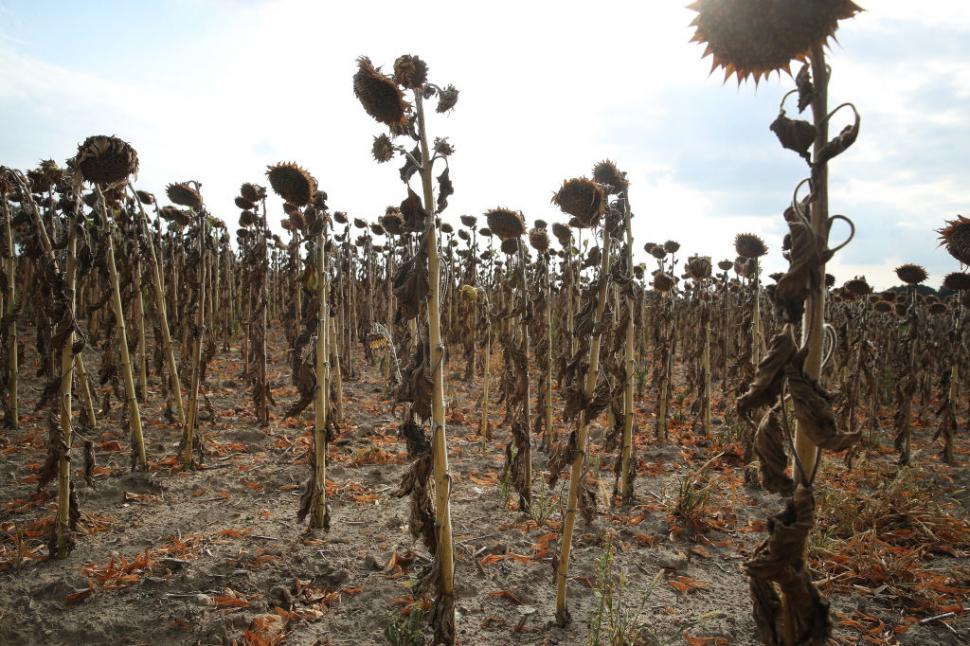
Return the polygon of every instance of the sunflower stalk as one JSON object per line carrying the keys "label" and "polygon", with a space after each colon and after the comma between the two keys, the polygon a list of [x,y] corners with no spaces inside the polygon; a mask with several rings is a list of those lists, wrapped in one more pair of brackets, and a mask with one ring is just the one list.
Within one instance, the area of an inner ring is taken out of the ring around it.
{"label": "sunflower stalk", "polygon": [[435,632],[436,638],[452,645],[455,639],[454,614],[454,552],[449,499],[450,495],[451,479],[449,474],[444,405],[444,348],[440,323],[440,261],[435,230],[435,206],[432,183],[432,158],[430,154],[422,92],[415,89],[414,95],[421,154],[420,171],[426,217],[425,241],[427,245],[428,265],[430,288],[427,305],[433,379],[432,402],[432,436],[433,476],[435,484],[435,510],[437,531],[437,563],[439,579]]}
{"label": "sunflower stalk", "polygon": [[189,409],[183,432],[181,461],[185,469],[194,467],[194,445],[196,441],[195,434],[198,418],[199,396],[202,365],[202,349],[204,344],[206,319],[205,314],[206,295],[207,253],[207,214],[203,208],[197,215],[199,219],[199,247],[197,297],[194,326],[192,337],[192,364],[189,391]]}
{"label": "sunflower stalk", "polygon": [[95,183],[97,211],[101,220],[107,250],[106,261],[112,293],[112,305],[115,318],[121,362],[129,420],[132,430],[133,458],[133,469],[146,471],[148,467],[139,403],[137,398],[131,358],[128,347],[128,338],[121,295],[120,280],[115,259],[114,233],[116,229],[114,222],[108,217],[106,202],[101,186]]}
{"label": "sunflower stalk", "polygon": [[329,529],[330,520],[326,497],[327,419],[329,408],[330,375],[328,322],[330,318],[329,314],[328,293],[329,289],[327,267],[326,244],[326,214],[322,213],[317,216],[323,219],[323,224],[314,241],[313,249],[318,307],[315,349],[315,361],[316,383],[314,394],[314,487],[317,494],[311,510],[310,525],[312,529]]}
{"label": "sunflower stalk", "polygon": [[147,347],[145,331],[145,315],[142,288],[142,266],[141,257],[135,260],[132,270],[133,288],[134,318],[136,337],[136,349],[135,353],[137,365],[137,382],[136,393],[140,402],[144,402],[147,397],[148,384],[147,367],[148,363],[147,354]]}
{"label": "sunflower stalk", "polygon": [[[139,211],[138,225],[148,250],[149,274],[155,301],[155,313],[158,318],[158,326],[161,332],[162,351],[164,355],[169,381],[169,391],[175,404],[177,419],[180,426],[184,428],[186,420],[177,365],[171,337],[164,291],[165,287],[156,252],[155,242],[149,234],[147,217],[141,202],[136,196],[135,202]],[[134,189],[130,187],[133,193]]]}
{"label": "sunflower stalk", "polygon": [[5,194],[0,190],[0,202],[4,223],[4,232],[3,265],[6,278],[3,307],[0,313],[4,320],[6,348],[4,348],[7,359],[5,368],[7,372],[6,385],[6,400],[4,424],[6,428],[16,430],[19,426],[19,413],[18,390],[19,368],[18,352],[16,268],[15,243],[11,224],[12,214]]}
{"label": "sunflower stalk", "polygon": [[[58,461],[58,502],[54,541],[56,558],[66,558],[71,550],[73,541],[71,534],[76,524],[77,508],[73,509],[76,518],[72,518],[71,450],[73,437],[72,416],[72,389],[74,374],[74,330],[70,329],[61,347],[60,363],[59,410],[61,437],[61,451]],[[75,288],[77,270],[77,215],[71,215],[68,222],[69,227],[64,271],[63,304],[74,326]]]}
{"label": "sunflower stalk", "polygon": [[[571,463],[568,496],[556,571],[557,590],[556,595],[556,620],[559,626],[569,625],[571,619],[566,603],[566,588],[572,539],[576,518],[580,480],[583,476],[589,430],[585,410],[579,412],[578,427],[576,433],[576,451]],[[604,224],[598,289],[593,320],[593,329],[597,331],[607,304],[609,281],[610,237],[608,227]],[[601,338],[600,332],[594,331],[591,336],[588,367],[584,376],[583,395],[586,401],[591,401],[598,381]]]}
{"label": "sunflower stalk", "polygon": [[621,458],[621,467],[617,482],[622,503],[629,504],[633,503],[635,471],[632,457],[633,443],[633,426],[634,410],[633,405],[635,346],[633,282],[633,254],[632,216],[629,198],[629,189],[627,186],[623,193],[623,212],[626,243],[624,260],[626,275],[632,281],[625,290],[627,318],[624,334],[625,334],[624,373],[625,378],[623,400],[623,428]]}
{"label": "sunflower stalk", "polygon": [[518,246],[518,257],[520,268],[520,276],[522,283],[522,314],[520,324],[520,332],[522,336],[521,351],[526,360],[526,365],[524,373],[524,392],[522,398],[522,427],[524,435],[520,450],[526,454],[520,459],[524,465],[522,488],[520,492],[520,506],[523,511],[528,511],[532,501],[532,482],[533,466],[531,432],[530,392],[531,388],[528,367],[528,359],[530,351],[530,345],[529,324],[532,318],[532,304],[529,298],[527,270],[527,256],[524,243],[520,238]]}

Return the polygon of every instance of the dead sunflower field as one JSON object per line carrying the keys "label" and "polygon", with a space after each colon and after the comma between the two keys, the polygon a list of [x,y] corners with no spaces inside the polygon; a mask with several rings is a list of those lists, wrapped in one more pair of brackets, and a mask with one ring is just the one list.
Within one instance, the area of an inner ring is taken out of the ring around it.
{"label": "dead sunflower field", "polygon": [[[329,207],[346,196],[295,162],[278,162],[241,179],[234,210],[219,208],[200,180],[175,180],[156,196],[138,187],[139,156],[133,144],[114,136],[89,136],[62,164],[49,159],[28,170],[0,167],[2,281],[0,331],[3,428],[0,436],[0,644],[377,644],[804,645],[825,644],[964,644],[970,642],[970,410],[968,331],[970,219],[941,213],[939,237],[955,264],[937,292],[918,263],[894,268],[901,285],[878,293],[862,275],[839,283],[824,268],[856,235],[854,222],[828,203],[829,162],[862,143],[862,116],[853,104],[829,95],[825,44],[860,8],[848,0],[767,3],[759,0],[697,0],[694,36],[727,77],[758,80],[781,69],[793,73],[769,131],[806,166],[779,212],[788,232],[782,249],[770,249],[757,233],[739,232],[719,259],[695,253],[690,241],[634,239],[639,193],[618,160],[565,170],[544,220],[497,201],[475,214],[453,214],[447,114],[461,107],[456,86],[434,81],[428,61],[406,54],[383,66],[362,55],[346,83],[379,132],[368,145],[403,198],[380,214],[352,215]],[[788,270],[765,276],[767,255],[785,257]]]}

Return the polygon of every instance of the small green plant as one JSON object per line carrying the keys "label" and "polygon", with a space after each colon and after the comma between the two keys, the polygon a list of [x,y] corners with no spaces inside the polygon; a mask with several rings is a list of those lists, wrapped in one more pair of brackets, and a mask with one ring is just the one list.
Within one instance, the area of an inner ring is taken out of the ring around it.
{"label": "small green plant", "polygon": [[638,605],[634,608],[625,606],[626,598],[627,580],[625,570],[617,567],[613,545],[613,536],[610,534],[605,537],[605,549],[597,564],[597,579],[594,591],[597,603],[589,621],[588,646],[640,646],[657,643],[645,624],[643,613],[662,572],[658,573],[644,592]]}
{"label": "small green plant", "polygon": [[556,502],[544,479],[539,477],[533,491],[533,498],[531,503],[528,508],[528,512],[531,519],[541,528],[552,515],[556,508]]}
{"label": "small green plant", "polygon": [[503,506],[507,507],[512,497],[513,493],[512,480],[510,471],[506,468],[503,472],[499,490],[500,496],[503,502]]}
{"label": "small green plant", "polygon": [[390,646],[422,646],[426,643],[422,628],[427,625],[427,618],[424,613],[413,607],[410,612],[406,614],[390,613],[383,632],[385,638]]}
{"label": "small green plant", "polygon": [[690,471],[681,479],[675,503],[671,512],[685,527],[696,530],[703,525],[703,518],[707,504],[713,491],[714,481],[707,480],[707,472],[711,464],[722,456],[723,452],[717,454],[696,470]]}

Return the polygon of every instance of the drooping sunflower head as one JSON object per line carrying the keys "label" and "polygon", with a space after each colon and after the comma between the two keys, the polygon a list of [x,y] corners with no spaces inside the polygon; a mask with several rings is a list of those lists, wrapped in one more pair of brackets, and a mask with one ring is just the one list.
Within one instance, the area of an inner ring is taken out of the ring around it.
{"label": "drooping sunflower head", "polygon": [[549,244],[550,242],[548,234],[545,228],[534,227],[530,230],[528,235],[531,246],[539,252],[543,253],[549,250]]}
{"label": "drooping sunflower head", "polygon": [[886,314],[892,312],[894,309],[894,303],[890,302],[886,300],[879,299],[873,303],[873,307],[877,312]]}
{"label": "drooping sunflower head", "polygon": [[240,190],[240,195],[249,202],[254,204],[262,200],[266,195],[266,188],[252,183],[246,182],[241,185]]}
{"label": "drooping sunflower head", "polygon": [[677,252],[680,248],[680,243],[676,241],[672,240],[666,240],[663,245],[665,251],[672,254]]}
{"label": "drooping sunflower head", "polygon": [[393,79],[374,67],[369,58],[361,56],[358,60],[358,69],[353,78],[353,85],[354,93],[367,113],[377,121],[395,129],[401,128],[407,124],[407,113],[411,106],[404,100],[404,94]]}
{"label": "drooping sunflower head", "polygon": [[269,166],[266,174],[273,190],[285,201],[300,207],[305,207],[313,201],[317,188],[316,180],[304,169],[292,162],[287,162]]}
{"label": "drooping sunflower head", "polygon": [[202,210],[203,202],[202,198],[199,192],[193,184],[188,182],[180,182],[171,184],[166,187],[166,193],[170,201],[175,204],[193,209],[198,212]]}
{"label": "drooping sunflower head", "polygon": [[42,160],[37,168],[29,170],[27,174],[31,190],[35,193],[41,193],[48,192],[62,181],[65,172],[52,160]]}
{"label": "drooping sunflower head", "polygon": [[477,223],[477,217],[473,215],[461,215],[460,220],[463,225],[469,228],[474,229]]}
{"label": "drooping sunflower head", "polygon": [[654,275],[652,284],[654,289],[660,292],[668,292],[676,285],[676,278],[665,272],[656,272]]}
{"label": "drooping sunflower head", "polygon": [[596,225],[605,210],[606,204],[605,194],[601,186],[595,182],[584,177],[566,180],[551,201],[564,212],[574,218],[579,228],[588,228]]}
{"label": "drooping sunflower head", "polygon": [[946,226],[936,231],[940,234],[941,245],[945,245],[949,253],[963,265],[970,265],[970,218],[958,214],[957,219],[946,222]]}
{"label": "drooping sunflower head", "polygon": [[914,264],[902,264],[894,270],[900,280],[910,285],[917,285],[922,283],[929,277],[924,267]]}
{"label": "drooping sunflower head", "polygon": [[713,56],[712,70],[721,67],[725,73],[725,80],[735,74],[739,83],[751,76],[757,81],[777,71],[790,72],[789,66],[792,60],[804,60],[815,46],[824,44],[835,34],[840,20],[852,17],[863,10],[851,0],[696,0],[688,7],[697,13],[691,25],[696,29],[691,41],[706,45],[704,56]]}
{"label": "drooping sunflower head", "polygon": [[593,177],[594,181],[603,186],[607,193],[612,194],[625,192],[628,186],[628,181],[625,172],[620,171],[613,161],[607,159],[596,164],[593,169]]}
{"label": "drooping sunflower head", "polygon": [[686,266],[687,274],[692,278],[696,280],[703,280],[711,277],[712,269],[712,264],[710,256],[693,256],[688,259]]}
{"label": "drooping sunflower head", "polygon": [[394,63],[394,81],[399,85],[408,89],[417,89],[423,86],[427,80],[427,76],[428,68],[426,63],[417,56],[406,54],[397,58]]}
{"label": "drooping sunflower head", "polygon": [[392,207],[388,207],[384,215],[380,219],[380,223],[386,232],[392,235],[402,235],[405,231],[404,224],[404,219],[400,212]]}
{"label": "drooping sunflower head", "polygon": [[868,295],[872,290],[864,276],[858,276],[845,282],[844,287],[846,291],[854,296],[859,297]]}
{"label": "drooping sunflower head", "polygon": [[508,238],[501,241],[500,250],[507,255],[511,255],[517,253],[519,249],[520,242],[519,238]]}
{"label": "drooping sunflower head", "polygon": [[962,272],[955,272],[949,274],[944,278],[943,285],[945,288],[956,291],[966,291],[970,290],[970,273]]}
{"label": "drooping sunflower head", "polygon": [[572,238],[572,234],[569,227],[561,223],[556,222],[552,224],[552,231],[554,236],[556,237],[560,244],[564,249],[571,245]]}
{"label": "drooping sunflower head", "polygon": [[725,259],[718,262],[718,268],[722,271],[730,271],[734,265],[733,261]]}
{"label": "drooping sunflower head", "polygon": [[372,148],[372,157],[379,163],[384,163],[390,161],[396,152],[392,141],[385,133],[374,137]]}
{"label": "drooping sunflower head", "polygon": [[89,137],[80,145],[71,165],[79,171],[83,179],[94,184],[107,185],[114,184],[125,180],[130,176],[137,173],[139,166],[137,152],[130,144],[114,136],[108,136],[99,135]]}
{"label": "drooping sunflower head", "polygon": [[439,100],[436,108],[436,112],[441,113],[445,113],[453,109],[457,103],[459,96],[459,90],[453,85],[448,84],[446,87],[439,89],[438,94]]}
{"label": "drooping sunflower head", "polygon": [[745,258],[752,259],[756,259],[767,254],[768,250],[763,240],[758,235],[747,233],[737,234],[735,241],[735,248],[738,255]]}
{"label": "drooping sunflower head", "polygon": [[487,211],[485,214],[489,230],[503,241],[511,239],[516,239],[525,233],[526,229],[523,217],[521,213],[504,208],[497,208]]}

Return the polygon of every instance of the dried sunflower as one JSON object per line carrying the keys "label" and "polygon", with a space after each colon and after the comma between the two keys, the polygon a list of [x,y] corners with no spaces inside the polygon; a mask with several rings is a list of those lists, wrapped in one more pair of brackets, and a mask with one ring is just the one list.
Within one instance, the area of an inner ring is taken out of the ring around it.
{"label": "dried sunflower", "polygon": [[873,308],[878,312],[883,313],[888,313],[892,312],[894,308],[894,304],[888,301],[879,299],[873,304]]}
{"label": "dried sunflower", "polygon": [[552,198],[552,202],[565,213],[574,217],[577,228],[588,228],[596,225],[605,210],[606,200],[604,191],[597,183],[584,177],[570,179],[565,181],[560,189]]}
{"label": "dried sunflower", "polygon": [[464,226],[471,228],[475,227],[477,223],[477,217],[472,215],[460,215],[460,220]]}
{"label": "dried sunflower", "polygon": [[767,254],[768,250],[764,242],[759,236],[748,233],[737,234],[735,241],[735,248],[738,255],[744,258],[752,259],[756,259]]}
{"label": "dried sunflower", "polygon": [[903,264],[894,270],[900,280],[910,285],[917,285],[925,281],[928,277],[926,270],[921,266],[913,264]]}
{"label": "dried sunflower", "polygon": [[626,173],[619,170],[613,161],[607,159],[596,164],[593,169],[593,180],[604,187],[608,194],[624,193],[628,187],[628,181],[626,177]]}
{"label": "dried sunflower", "polygon": [[712,71],[720,66],[725,71],[725,80],[735,73],[739,83],[752,75],[756,82],[776,71],[790,72],[791,60],[805,60],[815,46],[823,45],[835,34],[840,20],[850,18],[863,9],[850,0],[697,0],[688,7],[698,13],[691,24],[696,29],[691,41],[706,44],[704,56],[713,55]]}
{"label": "dried sunflower", "polygon": [[677,252],[680,248],[680,243],[672,240],[667,240],[663,245],[665,251],[672,254]]}
{"label": "dried sunflower", "polygon": [[506,254],[511,255],[517,253],[519,246],[519,238],[509,238],[503,240],[500,246],[501,250]]}
{"label": "dried sunflower", "polygon": [[856,296],[864,296],[869,294],[873,290],[868,284],[864,276],[859,276],[845,282],[844,287],[846,291]]}
{"label": "dried sunflower", "polygon": [[448,86],[438,91],[438,103],[436,108],[436,112],[441,113],[447,112],[454,108],[458,100],[459,94],[459,90],[450,84]]}
{"label": "dried sunflower", "polygon": [[671,290],[676,283],[676,279],[671,275],[665,272],[656,272],[653,276],[653,288],[658,291],[663,292],[667,292]]}
{"label": "dried sunflower", "polygon": [[421,88],[427,80],[427,74],[428,68],[426,63],[421,59],[414,55],[402,55],[396,59],[393,66],[394,72],[394,81],[399,85],[405,88],[415,90]]}
{"label": "dried sunflower", "polygon": [[262,200],[266,195],[266,188],[252,183],[247,182],[242,184],[240,188],[240,195],[249,202],[254,204]]}
{"label": "dried sunflower", "polygon": [[203,203],[201,195],[195,187],[189,182],[170,183],[166,188],[166,193],[169,200],[175,204],[193,209],[198,212],[202,210]]}
{"label": "dried sunflower", "polygon": [[505,208],[495,208],[486,212],[485,215],[490,231],[500,238],[503,242],[510,239],[515,239],[524,234],[526,229],[522,214]]}
{"label": "dried sunflower", "polygon": [[313,201],[317,188],[316,180],[304,169],[292,162],[282,162],[275,165],[269,166],[266,174],[273,190],[286,201],[300,207],[305,207]]}
{"label": "dried sunflower", "polygon": [[548,234],[545,228],[534,227],[529,232],[529,241],[532,247],[541,253],[548,251],[550,242]]}
{"label": "dried sunflower", "polygon": [[384,163],[390,161],[393,157],[395,153],[394,145],[389,137],[385,133],[375,137],[372,146],[372,155],[378,163]]}
{"label": "dried sunflower", "polygon": [[711,258],[707,256],[691,256],[686,263],[686,269],[689,276],[696,280],[703,280],[711,277],[712,270],[712,265]]}
{"label": "dried sunflower", "polygon": [[447,157],[451,155],[455,152],[453,145],[449,142],[447,138],[435,138],[433,147],[434,153],[442,157]]}
{"label": "dried sunflower", "polygon": [[79,146],[78,151],[72,162],[72,166],[80,172],[83,179],[89,182],[103,185],[112,184],[126,180],[129,176],[137,173],[139,166],[137,153],[131,145],[117,137],[100,135],[89,137]]}
{"label": "dried sunflower", "polygon": [[380,224],[389,235],[400,235],[404,233],[404,220],[401,214],[395,210],[390,210],[384,214],[380,219]]}
{"label": "dried sunflower", "polygon": [[949,274],[944,278],[943,285],[945,288],[956,291],[965,291],[970,290],[970,273],[962,272],[955,272]]}
{"label": "dried sunflower", "polygon": [[49,191],[62,181],[65,172],[52,160],[43,160],[36,169],[32,169],[27,172],[31,190],[36,193],[43,193]]}
{"label": "dried sunflower", "polygon": [[568,226],[562,224],[557,222],[552,224],[552,230],[553,234],[557,239],[562,247],[566,248],[571,244],[572,238],[572,234]]}
{"label": "dried sunflower", "polygon": [[941,244],[945,244],[949,253],[963,265],[970,265],[970,219],[958,214],[957,219],[946,222],[946,226],[936,231],[940,234]]}
{"label": "dried sunflower", "polygon": [[394,80],[375,69],[369,58],[361,56],[358,60],[358,69],[353,78],[353,87],[354,93],[367,113],[377,121],[395,129],[399,129],[405,127],[408,120],[407,116],[410,106],[404,99],[403,93],[398,87]]}
{"label": "dried sunflower", "polygon": [[722,271],[729,271],[733,268],[734,264],[731,260],[725,260],[719,261],[718,268]]}

